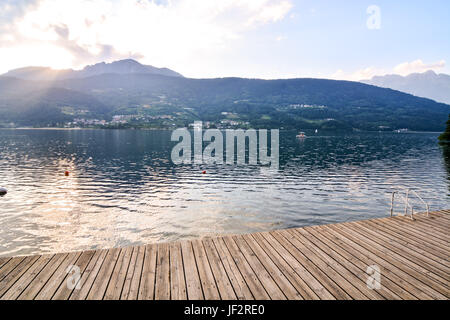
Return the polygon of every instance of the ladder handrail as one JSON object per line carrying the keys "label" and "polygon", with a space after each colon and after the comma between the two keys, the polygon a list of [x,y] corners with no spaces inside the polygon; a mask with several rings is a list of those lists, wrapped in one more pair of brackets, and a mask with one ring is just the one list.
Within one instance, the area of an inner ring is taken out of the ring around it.
{"label": "ladder handrail", "polygon": [[392,192],[391,201],[391,206],[390,215],[392,218],[393,214],[393,210],[394,204],[395,194],[397,194],[402,197],[405,201],[405,216],[407,215],[407,211],[408,205],[411,209],[411,219],[414,220],[413,215],[413,207],[408,203],[407,198],[402,196],[399,192],[400,191],[396,190]]}
{"label": "ladder handrail", "polygon": [[409,189],[409,191],[413,192],[416,196],[419,200],[420,199],[423,204],[425,204],[427,211],[427,218],[429,215],[429,207],[428,203],[424,201],[420,195],[414,190],[413,189]]}
{"label": "ladder handrail", "polygon": [[405,194],[407,195],[404,197],[400,194],[398,190],[394,190],[392,193],[391,204],[391,218],[393,215],[393,211],[395,196],[395,194],[402,196],[405,202],[405,214],[403,215],[407,215],[408,207],[411,209],[411,219],[415,220],[414,219],[413,217],[414,211],[414,207],[409,204],[409,193],[411,192],[424,204],[425,204],[427,212],[427,218],[429,215],[429,207],[428,203],[424,201],[422,197],[414,190],[409,188],[401,187],[397,187],[406,190]]}

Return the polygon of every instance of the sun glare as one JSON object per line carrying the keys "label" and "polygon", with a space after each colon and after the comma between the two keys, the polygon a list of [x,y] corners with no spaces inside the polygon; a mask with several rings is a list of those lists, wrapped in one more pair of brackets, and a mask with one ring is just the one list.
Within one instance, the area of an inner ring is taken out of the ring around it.
{"label": "sun glare", "polygon": [[0,63],[0,72],[4,72],[16,68],[23,67],[22,61],[28,61],[28,65],[33,66],[41,66],[50,67],[54,69],[64,69],[72,67],[72,55],[64,49],[53,45],[40,45],[38,46],[25,46],[9,48],[5,48],[0,51],[0,60],[8,63]]}

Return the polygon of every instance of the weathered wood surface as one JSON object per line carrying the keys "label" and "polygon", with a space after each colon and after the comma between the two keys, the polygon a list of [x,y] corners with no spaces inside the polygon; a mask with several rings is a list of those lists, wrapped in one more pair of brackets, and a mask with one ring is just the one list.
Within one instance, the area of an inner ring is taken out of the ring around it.
{"label": "weathered wood surface", "polygon": [[[36,256],[0,258],[0,299],[161,299],[222,299],[226,300],[245,299],[448,299],[450,295],[450,209],[431,212],[429,217],[423,214],[416,215],[414,221],[407,217],[385,218],[240,235],[227,236],[169,243],[151,244],[142,246]],[[374,266],[380,270],[380,284],[370,282],[369,266]]]}

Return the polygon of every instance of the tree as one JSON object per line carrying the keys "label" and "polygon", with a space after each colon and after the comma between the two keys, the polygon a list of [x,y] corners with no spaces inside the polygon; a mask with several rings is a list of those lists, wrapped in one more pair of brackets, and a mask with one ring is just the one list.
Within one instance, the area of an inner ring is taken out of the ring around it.
{"label": "tree", "polygon": [[438,139],[443,143],[450,143],[450,115],[449,113],[449,117],[447,121],[446,122],[446,128],[444,132],[440,135]]}

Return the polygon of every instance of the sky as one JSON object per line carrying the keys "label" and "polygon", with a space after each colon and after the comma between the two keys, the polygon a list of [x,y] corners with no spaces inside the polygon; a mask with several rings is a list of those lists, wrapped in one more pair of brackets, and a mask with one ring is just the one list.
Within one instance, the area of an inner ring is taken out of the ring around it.
{"label": "sky", "polygon": [[57,69],[70,68],[79,69],[98,62],[132,58],[144,64],[173,69],[187,77],[204,78],[232,76],[269,79],[306,77],[340,79],[357,81],[377,75],[394,74],[406,75],[415,72],[433,71],[450,74],[450,0],[417,1],[413,0],[347,0],[343,1],[327,0],[131,0],[0,0],[0,73],[24,66],[47,66]]}

